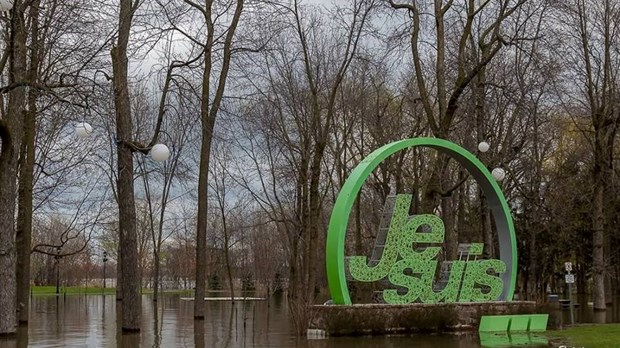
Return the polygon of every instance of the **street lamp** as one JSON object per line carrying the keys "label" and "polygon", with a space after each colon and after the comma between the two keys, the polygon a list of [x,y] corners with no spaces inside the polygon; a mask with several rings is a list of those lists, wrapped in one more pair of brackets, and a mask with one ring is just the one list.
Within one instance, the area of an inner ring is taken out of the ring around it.
{"label": "street lamp", "polygon": [[89,137],[92,133],[93,129],[91,125],[85,122],[81,122],[76,125],[75,129],[75,133],[77,137],[81,139]]}
{"label": "street lamp", "polygon": [[104,293],[105,295],[106,281],[106,264],[108,260],[108,256],[107,251],[103,251],[103,285]]}
{"label": "street lamp", "polygon": [[[164,162],[169,158],[170,154],[170,150],[166,145],[162,144],[154,144],[150,149],[149,153],[152,159],[157,162]],[[93,132],[93,127],[89,124],[85,122],[81,122],[76,124],[75,130],[75,134],[79,139],[83,139],[89,137]],[[140,149],[140,151],[145,151],[149,149]],[[7,0],[0,0],[0,4],[3,1]]]}
{"label": "street lamp", "polygon": [[500,168],[496,168],[492,170],[492,176],[499,182],[503,180],[505,178],[506,174],[504,169]]}
{"label": "street lamp", "polygon": [[486,142],[483,141],[478,144],[478,150],[483,153],[485,153],[490,149],[490,145]]}
{"label": "street lamp", "polygon": [[56,261],[56,295],[59,295],[59,262],[62,256],[60,255],[61,251],[61,247],[60,246],[56,248],[57,253],[54,257]]}
{"label": "street lamp", "polygon": [[170,154],[170,152],[167,146],[163,144],[156,144],[151,148],[150,152],[151,158],[157,162],[161,162],[165,161],[169,158]]}

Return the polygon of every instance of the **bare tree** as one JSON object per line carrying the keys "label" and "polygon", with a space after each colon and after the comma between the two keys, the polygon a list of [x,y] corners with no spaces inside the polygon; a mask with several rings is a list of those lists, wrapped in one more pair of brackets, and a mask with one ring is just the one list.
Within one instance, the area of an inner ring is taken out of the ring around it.
{"label": "bare tree", "polygon": [[17,324],[16,291],[16,276],[15,272],[16,262],[15,235],[15,206],[19,156],[23,135],[23,114],[26,109],[26,82],[28,77],[26,64],[27,60],[27,46],[26,12],[28,8],[28,2],[18,0],[13,2],[13,7],[10,13],[9,37],[6,49],[0,62],[0,72],[6,71],[8,75],[8,88],[1,92],[9,94],[7,106],[1,105],[2,119],[0,119],[0,137],[2,146],[0,150],[0,280],[3,285],[0,291],[0,334],[12,334],[16,332]]}
{"label": "bare tree", "polygon": [[122,315],[122,330],[135,331],[140,331],[140,316],[141,310],[140,283],[137,252],[136,218],[133,179],[134,168],[133,159],[133,149],[130,145],[133,136],[133,132],[128,82],[128,57],[127,50],[133,16],[140,3],[136,0],[121,0],[119,12],[119,27],[117,41],[112,51],[113,74],[116,117],[116,122],[118,165],[118,179],[119,233],[121,279],[122,288],[121,297],[123,302]]}
{"label": "bare tree", "polygon": [[563,98],[569,109],[589,118],[592,126],[587,132],[592,132],[590,139],[593,153],[592,172],[594,193],[592,198],[591,215],[593,231],[593,300],[595,309],[606,309],[605,291],[608,265],[606,257],[609,253],[609,232],[606,232],[607,221],[605,203],[613,194],[613,185],[610,179],[614,170],[614,150],[620,118],[620,109],[619,82],[616,68],[620,60],[618,53],[619,42],[615,33],[619,24],[620,4],[616,1],[607,0],[595,3],[579,0],[558,4],[558,21],[566,30],[557,34],[567,39],[575,50],[568,51],[560,48],[557,52],[569,60],[571,71],[580,85],[578,98],[572,99],[567,96]]}
{"label": "bare tree", "polygon": [[[18,322],[28,322],[30,283],[30,258],[33,208],[32,197],[34,174],[35,152],[35,120],[37,112],[37,96],[38,92],[34,89],[29,89],[27,99],[27,110],[24,114],[23,141],[20,151],[18,205],[18,211],[16,235],[17,263],[16,271],[17,283],[17,303],[22,308],[18,308]],[[31,46],[29,60],[28,82],[33,85],[37,83],[40,65],[39,19],[40,0],[33,2],[30,11],[30,28]]]}
{"label": "bare tree", "polygon": [[[407,11],[411,19],[410,47],[414,67],[417,90],[432,134],[437,138],[450,139],[450,133],[455,121],[459,104],[466,89],[504,47],[515,42],[518,38],[505,35],[503,25],[526,1],[503,0],[496,3],[488,1],[479,3],[473,0],[469,0],[462,5],[451,1],[435,0],[430,3],[399,3],[387,0],[392,8]],[[433,163],[430,177],[424,192],[423,211],[431,212],[440,205],[446,219],[446,254],[452,257],[456,256],[457,237],[452,226],[450,201],[446,199],[454,189],[447,178],[448,156],[439,156]],[[434,68],[430,73],[425,65],[424,57],[425,27],[421,15],[425,11],[429,11],[434,19],[431,29],[434,33],[430,36],[430,40],[436,43],[431,49]],[[457,66],[453,69],[448,67],[448,59],[451,52],[457,56],[452,62]],[[496,13],[492,15],[484,15],[487,10]],[[469,55],[473,47],[477,54]],[[475,50],[476,44],[480,50]]]}
{"label": "bare tree", "polygon": [[[66,38],[66,32],[73,30],[80,30],[86,35],[93,34],[86,23],[92,23],[93,18],[83,9],[71,2],[60,0],[37,0],[30,3],[28,18],[28,32],[29,42],[27,82],[29,86],[27,101],[27,110],[24,114],[23,140],[20,152],[19,167],[20,165],[16,241],[18,257],[17,275],[18,281],[17,291],[19,316],[18,320],[23,323],[28,322],[29,300],[31,236],[33,213],[38,206],[33,205],[33,199],[39,188],[35,188],[40,177],[36,174],[47,173],[50,169],[36,159],[44,157],[44,151],[35,151],[36,148],[47,148],[40,139],[44,138],[40,132],[42,123],[46,120],[45,115],[50,109],[63,110],[75,108],[84,108],[79,101],[84,98],[82,86],[88,81],[80,77],[82,73],[98,64],[105,36],[99,33],[97,38],[84,41]],[[60,116],[57,121],[61,124],[60,129],[51,130],[56,136],[61,133],[66,119]],[[69,18],[73,16],[85,18],[71,21],[59,19],[61,17]],[[71,51],[72,55],[68,56],[64,55],[64,51]],[[68,162],[65,168],[72,167]]]}
{"label": "bare tree", "polygon": [[[190,113],[184,105],[182,100],[176,100],[180,103],[174,108],[177,112],[174,118],[167,123],[166,128],[172,130],[168,139],[171,150],[170,159],[160,167],[152,167],[144,161],[138,161],[142,172],[141,176],[148,212],[150,236],[152,245],[153,267],[153,301],[157,301],[159,296],[161,273],[161,257],[163,244],[171,235],[178,226],[173,227],[170,232],[165,231],[166,217],[166,210],[169,203],[183,195],[173,196],[171,192],[175,187],[175,181],[187,180],[187,170],[183,164],[183,150],[190,136],[190,131],[195,119],[187,117]],[[151,183],[155,178],[161,187],[161,192],[157,192]]]}
{"label": "bare tree", "polygon": [[[268,40],[270,49],[260,53],[260,66],[243,69],[247,83],[256,91],[257,97],[242,104],[240,112],[251,116],[241,118],[235,129],[238,135],[242,135],[237,147],[249,157],[246,165],[253,170],[242,169],[248,176],[239,179],[255,200],[258,207],[287,243],[289,289],[288,293],[297,328],[303,331],[307,317],[306,306],[315,301],[316,294],[325,278],[320,267],[324,222],[325,197],[329,191],[331,171],[326,169],[333,124],[341,122],[337,107],[338,94],[357,53],[375,5],[375,1],[356,1],[342,6],[330,16],[316,7],[305,7],[296,1],[289,7],[281,5],[281,15],[286,26]],[[330,18],[334,22],[327,23],[323,18]]]}
{"label": "bare tree", "polygon": [[[198,195],[196,261],[196,286],[194,306],[194,318],[203,320],[205,316],[206,265],[208,200],[208,179],[211,148],[216,120],[221,107],[227,82],[232,57],[236,31],[240,21],[246,0],[237,0],[230,3],[222,3],[212,0],[198,2],[190,0],[183,0],[187,7],[198,14],[199,22],[206,27],[206,34],[194,36],[172,23],[176,31],[183,35],[201,48],[203,60],[200,98],[201,141],[198,181]],[[226,23],[223,23],[222,15],[228,12],[232,7],[233,11]],[[218,57],[220,66],[217,65]]]}

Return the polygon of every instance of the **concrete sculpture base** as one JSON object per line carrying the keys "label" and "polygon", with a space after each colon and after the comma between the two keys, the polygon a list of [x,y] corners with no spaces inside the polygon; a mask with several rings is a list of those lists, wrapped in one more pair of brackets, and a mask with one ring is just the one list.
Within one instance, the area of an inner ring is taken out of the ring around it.
{"label": "concrete sculpture base", "polygon": [[477,330],[482,316],[545,313],[544,309],[535,302],[525,301],[507,302],[455,303],[425,304],[418,303],[403,305],[374,304],[338,305],[318,305],[312,307],[312,318],[308,328],[323,330],[330,336],[401,334],[421,332],[431,332],[468,331]]}

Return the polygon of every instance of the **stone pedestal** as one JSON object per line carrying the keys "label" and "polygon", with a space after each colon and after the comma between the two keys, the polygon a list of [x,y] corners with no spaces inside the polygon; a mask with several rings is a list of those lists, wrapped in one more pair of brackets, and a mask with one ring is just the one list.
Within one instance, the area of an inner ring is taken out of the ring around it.
{"label": "stone pedestal", "polygon": [[400,334],[422,332],[436,332],[476,330],[483,315],[528,314],[540,313],[545,314],[545,309],[534,302],[524,301],[514,301],[512,302],[453,303],[392,305],[384,304],[360,304],[347,306],[333,305],[320,305],[312,307],[312,317],[309,328],[325,330],[328,335],[339,336],[347,335],[392,334]]}

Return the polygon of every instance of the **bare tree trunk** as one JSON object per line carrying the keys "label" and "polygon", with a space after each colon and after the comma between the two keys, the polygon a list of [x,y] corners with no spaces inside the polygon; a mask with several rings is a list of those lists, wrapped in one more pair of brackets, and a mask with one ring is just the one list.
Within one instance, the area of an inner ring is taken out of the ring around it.
{"label": "bare tree trunk", "polygon": [[[606,309],[605,292],[605,263],[603,246],[604,240],[604,199],[604,181],[602,169],[597,166],[597,162],[595,158],[594,183],[594,193],[592,209],[593,229],[593,292],[592,296],[594,309],[601,310]],[[598,157],[596,150],[594,158]]]}
{"label": "bare tree trunk", "polygon": [[355,202],[355,251],[356,255],[363,255],[362,225],[361,212],[361,193],[357,198]]}
{"label": "bare tree trunk", "polygon": [[490,259],[494,258],[495,251],[494,253],[493,233],[491,223],[491,218],[486,198],[480,190],[480,214],[484,246],[484,250],[483,254],[485,259]]}
{"label": "bare tree trunk", "polygon": [[[115,291],[116,295],[115,297],[116,301],[122,301],[123,295],[123,279],[122,266],[121,268],[122,263],[122,259],[120,243],[119,244],[117,250],[117,257],[116,278],[116,289]],[[119,237],[120,235],[120,230],[119,232]]]}
{"label": "bare tree trunk", "polygon": [[307,184],[309,167],[307,155],[308,151],[305,143],[303,146],[304,150],[300,162],[296,186],[296,206],[295,210],[298,216],[297,223],[293,226],[286,226],[287,232],[289,236],[290,248],[289,288],[288,297],[291,304],[297,305],[300,301],[303,302],[304,293],[302,291],[307,272],[306,268],[308,265],[302,258],[307,253],[306,248],[309,244],[301,242],[301,236],[305,236],[304,223],[307,219],[308,209],[308,188]]}
{"label": "bare tree trunk", "polygon": [[603,205],[603,190],[596,184],[594,197],[593,212],[593,275],[594,283],[592,296],[593,296],[594,309],[604,310],[606,308],[605,297],[604,254],[603,250],[604,234],[604,224],[602,211]]}
{"label": "bare tree trunk", "polygon": [[[205,305],[204,300],[206,292],[206,276],[207,266],[206,253],[207,245],[206,241],[208,206],[207,207],[208,191],[208,173],[212,134],[213,127],[215,119],[209,123],[209,119],[203,119],[202,143],[201,148],[199,171],[198,198],[197,225],[196,238],[197,238],[196,247],[196,284],[194,306],[194,319],[204,319],[205,315]],[[206,86],[207,82],[203,85],[203,89],[207,88],[207,92],[203,92],[203,104],[205,108],[208,103],[208,89]]]}
{"label": "bare tree trunk", "polygon": [[[34,170],[35,154],[35,143],[37,103],[38,90],[30,89],[28,93],[28,110],[25,114],[24,127],[24,138],[21,146],[18,202],[18,213],[16,235],[17,261],[16,275],[17,279],[17,286],[18,322],[27,324],[29,313],[30,273],[31,240],[32,230]],[[30,83],[36,83],[38,75],[40,42],[39,37],[39,12],[40,0],[32,3],[29,16],[31,21],[31,44],[29,78]]]}
{"label": "bare tree trunk", "polygon": [[[424,196],[422,202],[422,213],[433,214],[437,207],[442,207],[442,219],[444,219],[446,227],[446,231],[444,243],[445,247],[445,255],[446,259],[455,259],[457,256],[458,232],[451,228],[453,221],[451,215],[452,208],[449,201],[449,197],[442,197],[444,186],[449,186],[448,176],[449,172],[448,167],[449,157],[440,153],[432,161],[431,175],[424,191]],[[447,137],[441,137],[439,138],[447,139]]]}
{"label": "bare tree trunk", "polygon": [[307,267],[308,273],[304,287],[307,291],[305,298],[311,304],[314,300],[315,294],[317,273],[319,272],[318,267],[317,260],[319,248],[318,245],[319,230],[322,225],[320,219],[320,215],[322,207],[320,199],[320,187],[321,165],[326,143],[322,140],[317,146],[313,161],[311,168],[311,173],[309,193],[310,206],[308,219],[306,222],[306,229],[309,233],[309,242],[307,250]]}
{"label": "bare tree trunk", "polygon": [[297,238],[293,238],[293,241],[289,243],[290,248],[289,263],[288,288],[287,295],[290,303],[294,303],[298,300],[299,296],[299,290],[298,290],[300,286],[298,260],[298,247],[299,243]]}
{"label": "bare tree trunk", "polygon": [[[606,304],[611,304],[613,301],[613,285],[614,267],[611,265],[615,265],[612,249],[613,241],[612,243],[613,238],[612,238],[614,231],[617,227],[615,223],[615,215],[617,212],[614,208],[614,204],[608,203],[604,205],[605,224],[604,241],[604,246],[603,251],[606,264],[605,281],[605,300]],[[615,138],[608,140],[607,148],[612,150],[608,151],[603,174],[606,179],[605,181],[604,196],[603,198],[605,202],[614,202],[617,194],[616,193],[614,182],[614,161],[613,159]]]}
{"label": "bare tree trunk", "polygon": [[[9,92],[8,111],[5,117],[0,120],[0,138],[2,142],[0,157],[0,284],[0,335],[10,335],[15,334],[17,329],[16,262],[15,237],[15,208],[18,167],[18,156],[21,145],[23,129],[22,122],[25,105],[25,87],[16,87]],[[25,4],[17,0],[11,12],[11,22],[9,48],[9,84],[25,81],[26,76],[26,32],[24,16]]]}
{"label": "bare tree trunk", "polygon": [[[467,193],[466,184],[459,186],[457,193],[457,210],[456,214],[457,220],[456,224],[457,228],[463,228],[460,226],[466,226],[467,221],[465,217],[466,213],[465,202],[467,198],[465,192]],[[463,180],[466,174],[464,170],[460,170],[458,178],[459,182]]]}
{"label": "bare tree trunk", "polygon": [[[595,132],[594,147],[594,166],[593,171],[594,189],[592,209],[593,237],[593,295],[592,293],[594,310],[606,310],[606,266],[605,249],[604,245],[605,241],[605,190],[607,187],[607,181],[611,179],[606,177],[607,169],[611,167],[611,163],[608,163],[613,146],[616,130],[614,125],[605,120],[606,116],[602,111],[598,111],[593,114],[593,120]],[[606,126],[601,126],[606,123]]]}
{"label": "bare tree trunk", "polygon": [[13,107],[0,125],[0,135],[2,139],[2,153],[0,157],[0,270],[0,281],[2,285],[0,289],[0,335],[16,333],[16,276],[15,272],[16,262],[16,255],[14,233],[15,194],[17,170],[17,158],[20,130],[14,126],[20,122],[13,118],[14,112],[21,113],[20,107]]}
{"label": "bare tree trunk", "polygon": [[[530,233],[529,254],[530,252],[529,261],[529,271],[528,278],[530,283],[529,285],[528,294],[530,300],[536,300],[539,293],[538,275],[537,258],[537,234],[536,227],[532,227],[532,223],[526,222],[528,227],[527,229]],[[530,220],[529,219],[526,214],[526,219]]]}
{"label": "bare tree trunk", "polygon": [[154,291],[153,296],[153,302],[157,302],[159,294],[160,282],[160,246],[158,245],[155,249],[153,253],[154,271],[153,287]]}
{"label": "bare tree trunk", "polygon": [[201,149],[199,169],[197,228],[196,235],[197,239],[196,250],[196,286],[194,306],[194,319],[204,319],[205,315],[206,265],[206,247],[207,217],[208,211],[207,202],[209,166],[214,127],[221,103],[226,85],[232,54],[233,39],[243,10],[244,0],[237,0],[235,10],[226,34],[222,55],[222,66],[217,83],[217,88],[211,104],[211,98],[210,89],[213,58],[215,28],[212,16],[213,6],[213,1],[208,0],[205,9],[201,9],[206,22],[207,30],[207,36],[204,53],[205,57],[202,85],[201,114],[202,131],[201,136]]}
{"label": "bare tree trunk", "polygon": [[[477,137],[478,142],[488,141],[487,137],[486,112],[486,94],[485,90],[486,78],[486,67],[482,67],[471,87],[473,94],[475,106],[475,110]],[[484,245],[484,257],[490,259],[494,257],[494,249],[492,229],[491,224],[490,213],[486,198],[481,190],[479,190],[480,210],[480,215],[482,230],[482,234]],[[472,55],[478,59],[478,51],[473,47],[477,47],[472,42]],[[479,154],[480,159],[484,161],[487,156],[483,153]]]}
{"label": "bare tree trunk", "polygon": [[[28,321],[30,282],[30,267],[32,220],[33,208],[32,199],[34,178],[33,177],[35,149],[35,129],[36,98],[31,95],[28,102],[30,109],[25,113],[24,136],[22,144],[22,155],[20,159],[19,189],[18,194],[18,212],[16,233],[17,265],[16,271],[17,283],[17,299],[19,316],[18,321],[26,324]],[[34,93],[31,89],[30,94]]]}
{"label": "bare tree trunk", "polygon": [[124,331],[139,331],[141,310],[140,279],[136,225],[136,219],[133,176],[134,171],[133,156],[133,150],[129,145],[132,141],[133,131],[128,84],[128,64],[127,49],[134,9],[131,0],[121,0],[120,5],[118,41],[111,53],[113,66],[114,100],[115,101],[118,163],[118,181],[119,231],[120,235],[119,243],[122,278],[122,320],[121,324]]}
{"label": "bare tree trunk", "polygon": [[[229,233],[226,221],[225,214],[224,210],[222,205],[223,223],[224,241],[225,245],[224,246],[224,250],[227,275],[229,284],[231,300],[234,306],[235,300],[234,285],[230,258],[229,247]],[[222,204],[224,202],[219,203]]]}
{"label": "bare tree trunk", "polygon": [[445,253],[444,258],[452,260],[457,259],[458,253],[458,230],[454,226],[454,210],[452,202],[452,196],[442,197],[441,202],[442,213],[444,222],[445,230]]}

